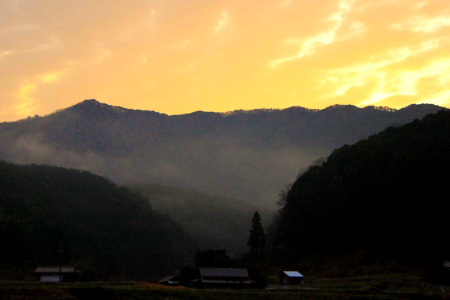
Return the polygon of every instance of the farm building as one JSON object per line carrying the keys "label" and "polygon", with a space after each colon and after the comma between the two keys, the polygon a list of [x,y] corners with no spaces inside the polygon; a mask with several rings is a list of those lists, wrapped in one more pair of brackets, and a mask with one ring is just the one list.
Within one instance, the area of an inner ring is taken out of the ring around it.
{"label": "farm building", "polygon": [[243,268],[210,268],[200,267],[199,269],[200,277],[197,281],[192,283],[195,285],[202,288],[253,288],[256,282],[250,279],[247,269]]}
{"label": "farm building", "polygon": [[446,270],[450,270],[450,261],[444,261],[443,266]]}
{"label": "farm building", "polygon": [[295,285],[302,284],[304,277],[304,276],[297,271],[283,271],[280,276],[280,285]]}
{"label": "farm building", "polygon": [[42,282],[59,282],[63,281],[67,281],[66,279],[72,279],[70,281],[78,279],[78,275],[80,272],[75,270],[75,266],[38,266],[34,273],[40,276],[39,281]]}
{"label": "farm building", "polygon": [[171,286],[177,286],[181,283],[180,282],[179,276],[175,275],[171,275],[171,276],[166,277],[158,281],[159,285],[160,284]]}

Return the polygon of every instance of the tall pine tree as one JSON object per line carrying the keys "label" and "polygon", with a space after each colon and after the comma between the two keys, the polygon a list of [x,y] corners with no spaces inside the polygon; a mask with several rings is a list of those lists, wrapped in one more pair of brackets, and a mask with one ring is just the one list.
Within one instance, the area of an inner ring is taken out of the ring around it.
{"label": "tall pine tree", "polygon": [[254,214],[252,221],[252,226],[250,232],[249,240],[248,240],[247,244],[250,248],[250,254],[253,258],[257,258],[258,259],[262,258],[266,242],[264,230],[261,223],[261,219],[259,214],[257,210]]}

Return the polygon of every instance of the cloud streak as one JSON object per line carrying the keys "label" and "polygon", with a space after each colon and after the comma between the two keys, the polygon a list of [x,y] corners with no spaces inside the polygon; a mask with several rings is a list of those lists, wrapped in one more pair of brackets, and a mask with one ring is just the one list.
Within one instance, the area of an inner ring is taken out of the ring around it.
{"label": "cloud streak", "polygon": [[227,25],[229,21],[229,16],[226,12],[222,12],[221,15],[221,17],[217,24],[214,28],[214,32],[217,33],[218,33],[224,29]]}

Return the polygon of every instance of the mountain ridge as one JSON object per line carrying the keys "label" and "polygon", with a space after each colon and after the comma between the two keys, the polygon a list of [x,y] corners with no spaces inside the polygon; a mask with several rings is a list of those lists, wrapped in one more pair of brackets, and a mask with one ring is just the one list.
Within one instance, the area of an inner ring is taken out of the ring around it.
{"label": "mountain ridge", "polygon": [[94,99],[86,99],[69,107],[57,110],[47,115],[30,117],[8,122],[0,122],[0,124],[13,123],[38,118],[44,118],[56,114],[75,109],[76,110],[85,111],[91,109],[97,109],[99,108],[107,111],[119,113],[134,112],[139,112],[154,113],[163,116],[171,117],[174,116],[190,116],[202,114],[215,114],[227,117],[231,117],[239,115],[244,115],[266,113],[282,112],[292,110],[303,111],[313,113],[328,110],[341,109],[350,107],[362,110],[374,110],[379,111],[394,112],[419,106],[431,108],[432,107],[440,107],[433,104],[413,104],[397,109],[386,106],[377,106],[371,105],[360,107],[353,105],[347,105],[335,104],[322,109],[316,109],[299,106],[293,106],[281,109],[273,108],[265,108],[245,110],[241,109],[223,112],[203,111],[201,110],[188,113],[171,115],[164,113],[157,112],[153,110],[131,109],[119,106],[106,104]]}
{"label": "mountain ridge", "polygon": [[196,112],[189,114],[171,116],[153,111],[133,110],[112,106],[93,100],[86,100],[75,105],[44,117],[36,117],[9,123],[0,123],[0,158],[20,164],[43,163],[66,167],[85,169],[120,183],[140,182],[155,183],[184,188],[192,188],[202,192],[273,206],[276,201],[278,192],[297,174],[299,169],[344,144],[350,144],[393,125],[400,125],[442,109],[434,105],[412,105],[399,110],[375,107],[358,108],[352,105],[335,105],[322,110],[315,110],[299,107],[292,107],[280,110],[276,109],[253,110],[249,112],[238,111],[230,114],[207,112]]}

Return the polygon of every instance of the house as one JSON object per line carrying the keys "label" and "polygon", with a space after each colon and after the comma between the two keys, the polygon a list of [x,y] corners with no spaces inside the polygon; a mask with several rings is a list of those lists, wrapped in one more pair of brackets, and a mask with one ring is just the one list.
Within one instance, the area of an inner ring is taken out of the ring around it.
{"label": "house", "polygon": [[74,266],[38,266],[34,273],[40,276],[39,282],[52,282],[54,283],[63,281],[76,281],[78,278],[79,271],[76,271]]}
{"label": "house", "polygon": [[213,268],[199,267],[200,278],[192,283],[201,288],[252,288],[255,286],[256,282],[250,279],[247,269],[243,268]]}
{"label": "house", "polygon": [[283,271],[280,276],[280,285],[295,285],[302,284],[303,282],[304,276],[297,271]]}
{"label": "house", "polygon": [[443,266],[446,270],[450,270],[450,261],[444,261]]}

